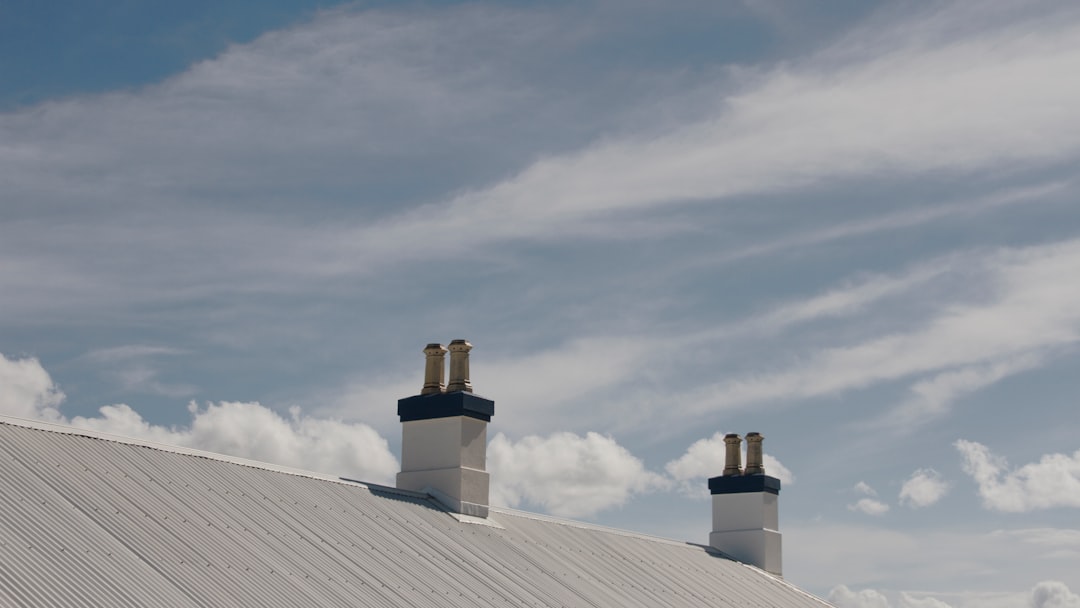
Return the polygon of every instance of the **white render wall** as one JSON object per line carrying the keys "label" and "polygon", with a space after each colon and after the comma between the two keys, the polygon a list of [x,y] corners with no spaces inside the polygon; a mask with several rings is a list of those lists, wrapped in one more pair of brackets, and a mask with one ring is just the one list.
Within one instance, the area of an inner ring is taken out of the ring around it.
{"label": "white render wall", "polygon": [[716,494],[712,496],[713,507],[712,512],[712,521],[713,531],[731,531],[753,529],[763,529],[778,530],[778,495],[767,492],[744,492],[742,493]]}
{"label": "white render wall", "polygon": [[466,416],[453,416],[442,418],[408,421],[402,423],[403,440],[402,445],[402,472],[462,466],[480,470],[485,470],[487,422]]}
{"label": "white render wall", "polygon": [[485,470],[487,422],[465,416],[439,418],[403,422],[402,457],[402,470],[397,476],[397,488],[432,493],[455,512],[483,517],[488,515],[489,489],[489,475]]}
{"label": "white render wall", "polygon": [[710,546],[739,561],[757,566],[773,574],[782,575],[782,545],[778,522],[778,495],[768,492],[745,492],[712,495],[713,507],[713,529],[709,538]]}

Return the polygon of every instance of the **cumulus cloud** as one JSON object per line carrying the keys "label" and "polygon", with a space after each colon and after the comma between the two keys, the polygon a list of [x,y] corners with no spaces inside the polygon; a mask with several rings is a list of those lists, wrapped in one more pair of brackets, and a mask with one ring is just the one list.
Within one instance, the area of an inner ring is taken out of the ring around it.
{"label": "cumulus cloud", "polygon": [[948,491],[949,485],[935,469],[917,469],[902,485],[899,496],[900,503],[913,508],[920,508],[932,505],[939,501]]}
{"label": "cumulus cloud", "polygon": [[1031,591],[1029,603],[1031,608],[1080,608],[1080,596],[1072,592],[1064,583],[1057,581],[1044,581],[1037,584]]}
{"label": "cumulus cloud", "polygon": [[[695,441],[682,456],[665,464],[665,471],[676,483],[681,493],[692,497],[708,497],[708,492],[705,480],[721,474],[725,465],[726,451],[723,432],[717,432],[711,437]],[[767,474],[779,478],[783,484],[794,483],[794,475],[779,460],[764,452],[763,463]],[[745,463],[745,454],[742,461]]]}
{"label": "cumulus cloud", "polygon": [[1030,463],[1017,469],[1011,469],[1004,458],[995,455],[985,446],[979,443],[965,440],[958,440],[953,444],[961,454],[963,461],[963,470],[975,480],[984,506],[989,509],[1008,512],[1023,512],[1041,509],[1067,507],[1080,508],[1080,449],[1072,455],[1062,454],[1046,454],[1037,463]]}
{"label": "cumulus cloud", "polygon": [[645,469],[643,462],[611,438],[591,431],[584,436],[561,431],[547,436],[527,436],[516,442],[499,432],[490,442],[488,449],[488,468],[492,476],[491,499],[493,504],[515,507],[523,503],[540,506],[554,515],[570,517],[591,516],[603,510],[623,505],[631,495],[666,487],[664,478]]}
{"label": "cumulus cloud", "polygon": [[877,591],[872,589],[865,589],[858,591],[853,591],[846,586],[841,584],[833,588],[829,593],[827,598],[829,602],[838,608],[890,608],[889,601],[884,595]]}
{"label": "cumulus cloud", "polygon": [[896,604],[892,603],[886,595],[876,589],[864,589],[855,591],[842,584],[836,586],[829,592],[828,601],[838,608],[892,608],[895,604],[896,608],[951,608],[950,604],[930,596],[918,597],[904,592],[898,593]]}
{"label": "cumulus cloud", "polygon": [[852,488],[855,493],[863,495],[864,497],[847,506],[849,510],[866,514],[866,515],[879,516],[884,514],[890,510],[889,505],[877,499],[878,493],[868,484],[863,481],[860,481]]}
{"label": "cumulus cloud", "polygon": [[399,467],[385,440],[367,425],[304,416],[299,408],[292,408],[288,419],[258,403],[221,402],[208,404],[203,409],[192,403],[189,407],[192,419],[186,427],[166,427],[149,424],[132,408],[124,404],[101,407],[99,417],[74,417],[69,422],[73,426],[221,453],[328,474],[389,485]]}
{"label": "cumulus cloud", "polygon": [[[1005,608],[1080,608],[1080,597],[1072,592],[1064,583],[1057,581],[1043,581],[1036,584],[1028,594],[997,594],[991,597],[981,597],[978,592],[953,594],[960,596],[963,601],[961,605],[998,606]],[[838,608],[949,608],[953,605],[931,595],[908,592],[884,592],[870,588],[855,591],[842,584],[831,588],[827,600]]]}
{"label": "cumulus cloud", "polygon": [[48,373],[36,358],[8,358],[0,352],[0,413],[23,418],[54,420],[59,418],[58,408],[66,396],[56,386]]}
{"label": "cumulus cloud", "polygon": [[951,608],[951,605],[937,598],[929,596],[918,597],[905,593],[901,593],[898,605],[899,608]]}
{"label": "cumulus cloud", "polygon": [[877,516],[882,515],[890,510],[889,505],[872,498],[866,497],[859,500],[852,504],[847,505],[849,510],[863,513],[868,515]]}
{"label": "cumulus cloud", "polygon": [[368,425],[304,416],[299,408],[293,408],[287,418],[258,403],[223,402],[200,408],[193,402],[189,407],[191,421],[185,426],[163,426],[150,423],[126,403],[101,407],[99,416],[66,418],[57,410],[64,396],[56,387],[48,373],[36,359],[8,359],[0,353],[0,413],[27,418],[57,422],[92,430],[168,444],[177,445],[377,483],[390,484],[399,467],[385,440]]}

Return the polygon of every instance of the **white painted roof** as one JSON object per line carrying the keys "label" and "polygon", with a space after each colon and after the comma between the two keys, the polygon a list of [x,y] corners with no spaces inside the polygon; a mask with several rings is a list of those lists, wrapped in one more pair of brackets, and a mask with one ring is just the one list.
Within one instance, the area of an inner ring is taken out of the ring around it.
{"label": "white painted roof", "polygon": [[424,495],[191,450],[0,416],[0,606],[388,606],[551,606],[686,607],[720,606],[819,607],[827,604],[758,569],[725,559],[700,546],[505,509],[493,509],[486,526],[452,515]]}

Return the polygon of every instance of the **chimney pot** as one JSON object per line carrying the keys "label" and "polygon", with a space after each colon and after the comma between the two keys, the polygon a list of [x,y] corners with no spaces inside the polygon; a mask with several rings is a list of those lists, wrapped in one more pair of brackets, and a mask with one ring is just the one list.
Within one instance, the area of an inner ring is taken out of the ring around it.
{"label": "chimney pot", "polygon": [[425,377],[423,387],[420,394],[423,395],[436,394],[444,391],[445,355],[448,351],[442,344],[436,343],[432,343],[427,345],[423,351],[426,356]]}
{"label": "chimney pot", "polygon": [[472,348],[471,344],[463,339],[455,339],[449,344],[450,360],[450,370],[449,383],[446,388],[446,392],[455,392],[462,391],[471,393],[473,389],[470,379],[469,364],[469,352]]}
{"label": "chimney pot", "polygon": [[725,466],[722,475],[726,477],[729,476],[737,476],[742,474],[741,459],[741,446],[742,438],[737,434],[732,433],[725,435],[724,439],[726,446],[726,451]]}
{"label": "chimney pot", "polygon": [[746,434],[747,448],[747,457],[744,475],[765,475],[765,470],[763,464],[763,457],[762,444],[764,436],[757,432],[751,432]]}

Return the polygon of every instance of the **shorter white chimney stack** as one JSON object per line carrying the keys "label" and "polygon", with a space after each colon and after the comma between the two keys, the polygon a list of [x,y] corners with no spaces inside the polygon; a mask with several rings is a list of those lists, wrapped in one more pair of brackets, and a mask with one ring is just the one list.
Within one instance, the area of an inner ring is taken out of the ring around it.
{"label": "shorter white chimney stack", "polygon": [[712,531],[708,540],[711,547],[736,560],[756,566],[778,576],[782,575],[782,546],[778,523],[778,496],[780,489],[780,480],[765,474],[762,449],[763,436],[759,433],[747,433],[747,465],[745,471],[740,471],[740,450],[741,438],[736,434],[725,435],[726,459],[723,475],[708,480],[712,501]]}

